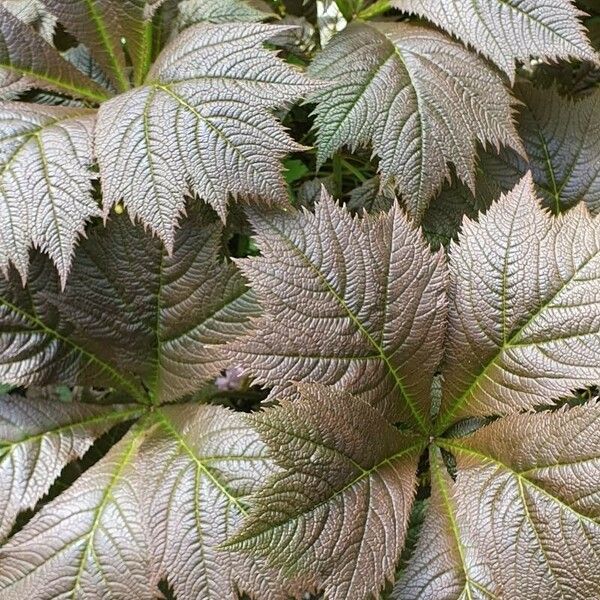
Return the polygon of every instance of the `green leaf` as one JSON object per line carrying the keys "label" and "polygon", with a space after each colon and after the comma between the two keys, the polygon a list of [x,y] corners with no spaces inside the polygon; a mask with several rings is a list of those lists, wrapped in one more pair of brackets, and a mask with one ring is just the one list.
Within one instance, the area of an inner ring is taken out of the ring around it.
{"label": "green leaf", "polygon": [[275,26],[245,24],[205,25],[188,28],[165,49],[153,66],[145,85],[103,104],[99,112],[96,133],[96,144],[106,211],[122,199],[131,214],[153,230],[172,251],[177,219],[184,210],[186,194],[193,192],[211,205],[225,219],[229,195],[252,198],[259,197],[269,203],[284,203],[287,195],[279,161],[286,153],[301,149],[288,135],[269,109],[294,101],[314,88],[314,84],[297,71],[286,65],[263,47],[263,42],[281,30]]}
{"label": "green leaf", "polygon": [[590,45],[579,19],[584,13],[578,10],[572,0],[546,0],[542,3],[517,0],[391,0],[391,6],[423,16],[456,36],[492,60],[514,81],[515,61],[526,61],[533,57],[548,61],[573,58],[598,62],[598,55]]}
{"label": "green leaf", "polygon": [[419,455],[424,446],[423,440],[416,436],[399,432],[367,404],[344,393],[334,392],[323,386],[313,385],[300,388],[301,399],[249,418],[267,445],[274,461],[285,470],[273,476],[254,499],[254,505],[241,531],[234,535],[228,547],[264,556],[273,565],[314,582],[330,600],[371,597],[394,573],[402,548],[416,484],[415,473]]}
{"label": "green leaf", "polygon": [[513,125],[512,108],[513,101],[500,76],[483,61],[460,45],[435,30],[406,23],[389,23],[376,25],[353,24],[340,33],[317,55],[310,68],[310,74],[332,83],[329,87],[313,95],[312,100],[316,102],[317,155],[319,167],[340,148],[347,145],[353,150],[371,143],[379,161],[379,169],[383,179],[394,183],[401,194],[411,216],[420,220],[427,206],[450,175],[450,163],[454,167],[459,178],[473,189],[475,184],[476,143],[508,146],[522,154],[522,146]]}

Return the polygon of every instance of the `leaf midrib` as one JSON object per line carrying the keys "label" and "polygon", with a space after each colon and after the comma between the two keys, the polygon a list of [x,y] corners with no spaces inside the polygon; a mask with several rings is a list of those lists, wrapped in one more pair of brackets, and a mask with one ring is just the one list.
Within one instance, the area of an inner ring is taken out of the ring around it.
{"label": "leaf midrib", "polygon": [[147,404],[148,400],[146,398],[133,382],[127,379],[111,365],[107,363],[77,344],[69,338],[64,336],[57,331],[48,326],[37,317],[31,314],[0,296],[0,306],[5,306],[26,320],[40,328],[44,333],[57,340],[65,344],[78,354],[87,357],[93,363],[97,364],[102,371],[107,372],[114,381],[119,383],[122,387],[128,391],[134,399],[142,404]]}
{"label": "leaf midrib", "polygon": [[394,380],[395,384],[401,394],[405,404],[409,409],[416,421],[422,433],[427,433],[428,429],[422,416],[416,407],[412,398],[408,393],[400,376],[383,349],[365,327],[360,320],[350,309],[344,300],[329,283],[325,275],[314,265],[310,259],[285,233],[270,222],[264,221],[271,229],[275,231],[317,276],[324,285],[326,289],[334,298],[338,304],[345,312],[358,329],[377,353],[384,363],[388,371]]}
{"label": "leaf midrib", "polygon": [[456,414],[464,405],[468,401],[469,397],[479,385],[482,380],[486,378],[489,370],[496,366],[496,362],[503,354],[507,350],[516,345],[520,346],[535,345],[541,342],[532,342],[528,344],[515,342],[527,327],[531,326],[535,321],[551,304],[557,297],[565,291],[570,284],[574,281],[578,274],[586,268],[588,264],[596,258],[600,252],[600,250],[596,250],[574,270],[570,277],[545,301],[541,303],[538,309],[508,338],[499,346],[497,350],[480,372],[472,381],[464,392],[456,399],[452,401],[441,417],[437,424],[436,431],[439,433],[443,432],[452,422],[452,420]]}

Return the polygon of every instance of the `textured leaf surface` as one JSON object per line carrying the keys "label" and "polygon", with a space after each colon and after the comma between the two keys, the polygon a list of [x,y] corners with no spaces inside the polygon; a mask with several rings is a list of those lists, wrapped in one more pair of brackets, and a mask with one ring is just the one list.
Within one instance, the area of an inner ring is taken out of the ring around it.
{"label": "textured leaf surface", "polygon": [[440,428],[463,416],[501,414],[548,403],[576,388],[596,384],[600,376],[600,221],[591,217],[583,205],[556,219],[542,209],[535,194],[531,177],[527,176],[514,190],[494,205],[478,223],[466,222],[458,245],[453,245],[450,254],[450,303],[448,341],[444,372],[444,390]]}
{"label": "textured leaf surface", "polygon": [[93,111],[81,108],[45,107],[16,102],[1,104],[0,109],[0,269],[6,274],[10,261],[16,266],[23,279],[27,278],[30,247],[35,246],[48,254],[57,266],[63,285],[71,265],[75,243],[90,218],[101,214],[100,208],[92,196],[90,167],[93,161],[93,133],[95,118]]}
{"label": "textured leaf surface", "polygon": [[505,188],[509,188],[530,169],[538,190],[546,202],[556,212],[583,200],[594,214],[600,213],[600,92],[596,91],[580,100],[572,100],[560,96],[556,90],[540,89],[523,85],[518,88],[520,99],[526,104],[520,110],[518,130],[526,149],[529,162],[509,151],[502,151],[498,157],[486,155],[483,162],[488,173],[495,177]]}
{"label": "textured leaf surface", "polygon": [[[106,598],[128,600],[133,597],[150,600],[158,597],[157,583],[166,577],[180,600],[237,600],[238,589],[262,600],[287,600],[294,591],[293,587],[284,588],[281,578],[262,561],[219,548],[246,513],[246,499],[266,477],[277,470],[268,458],[266,447],[241,415],[215,406],[179,406],[158,410],[137,425],[99,462],[87,471],[65,492],[40,510],[25,527],[0,548],[0,596],[5,600],[69,598],[83,600]],[[47,416],[51,406],[41,404],[38,410],[47,426],[109,416],[109,407],[102,409],[71,405],[59,407],[54,417]],[[57,441],[58,429],[39,442],[56,446],[55,452],[65,454],[86,444],[92,432],[75,426],[70,437],[65,433]],[[22,427],[33,429],[39,417],[24,405]],[[50,472],[54,463],[48,462],[46,466]]]}
{"label": "textured leaf surface", "polygon": [[526,61],[533,56],[547,61],[552,60],[574,58],[584,60],[597,61],[598,57],[586,38],[584,26],[578,20],[582,14],[571,0],[391,0],[391,5],[399,9],[415,13],[429,19],[458,37],[492,60],[513,79],[515,68],[515,60]]}
{"label": "textured leaf surface", "polygon": [[3,0],[2,4],[11,13],[25,23],[31,26],[48,42],[52,45],[56,22],[55,17],[50,14],[41,0]]}
{"label": "textured leaf surface", "polygon": [[313,385],[302,389],[302,399],[251,417],[252,422],[269,448],[276,463],[286,469],[271,479],[254,499],[253,508],[241,532],[233,538],[233,548],[265,555],[269,561],[291,573],[298,573],[313,580],[330,600],[372,597],[392,576],[402,548],[416,483],[415,472],[423,442],[416,436],[399,432],[367,404],[347,394]]}
{"label": "textured leaf surface", "polygon": [[274,16],[267,3],[260,0],[183,0],[179,5],[178,27],[182,29],[206,21],[214,23],[239,22],[258,22]]}
{"label": "textured leaf surface", "polygon": [[[478,555],[465,529],[461,528],[458,522],[456,495],[461,492],[448,473],[438,448],[432,448],[430,452],[431,485],[432,490],[425,519],[415,551],[401,579],[396,586],[392,598],[397,600],[496,600],[501,597],[499,587],[492,577],[488,566]],[[470,506],[470,511],[480,503]]]}
{"label": "textured leaf surface", "polygon": [[105,207],[109,208],[122,198],[133,216],[137,217],[161,237],[168,248],[172,249],[176,222],[185,205],[184,195],[189,192],[196,193],[225,217],[228,196],[259,197],[270,203],[283,203],[287,195],[279,161],[286,153],[299,149],[268,109],[288,103],[307,93],[313,86],[301,73],[286,65],[262,46],[264,41],[282,29],[274,26],[248,24],[204,25],[187,28],[161,55],[153,66],[146,85],[103,104],[99,112],[96,144],[101,173]]}
{"label": "textured leaf surface", "polygon": [[106,229],[96,229],[80,248],[66,291],[60,295],[54,272],[42,258],[37,259],[28,289],[24,290],[14,276],[10,282],[0,282],[0,380],[18,384],[49,383],[54,382],[106,384],[122,388],[139,399],[141,392],[137,381],[140,377],[157,402],[172,400],[197,389],[200,383],[217,375],[224,366],[224,356],[212,345],[222,344],[243,333],[245,320],[256,314],[256,308],[235,268],[224,264],[219,255],[221,225],[206,223],[208,216],[195,213],[179,232],[174,255],[168,258],[159,241],[151,238],[138,226],[131,226],[124,217],[112,220]]}
{"label": "textured leaf surface", "polygon": [[19,532],[0,548],[0,596],[5,600],[70,598],[76,600],[111,598],[122,600],[133,597],[143,600],[153,600],[156,596],[157,575],[149,560],[149,539],[142,509],[143,487],[135,484],[139,473],[134,464],[144,434],[143,430],[135,430],[113,447],[107,456],[91,468],[66,491],[46,506]]}
{"label": "textured leaf surface", "polygon": [[350,192],[347,204],[349,210],[357,212],[364,210],[370,213],[385,211],[389,210],[393,204],[396,198],[394,193],[393,186],[383,186],[380,177],[375,176]]}
{"label": "textured leaf surface", "polygon": [[320,164],[342,146],[358,147],[371,143],[380,160],[380,170],[383,177],[394,181],[412,215],[420,218],[428,203],[450,174],[449,163],[453,164],[460,179],[472,187],[475,183],[476,142],[510,146],[520,152],[522,148],[512,121],[511,98],[500,77],[481,60],[458,43],[431,29],[404,23],[377,26],[352,25],[336,36],[313,61],[310,72],[317,77],[332,82],[332,86],[315,95],[318,159]]}
{"label": "textured leaf surface", "polygon": [[68,62],[40,35],[31,27],[7,10],[4,5],[0,4],[0,91],[4,97],[10,97],[19,92],[34,87],[56,91],[98,102],[106,99],[107,95],[102,88],[84,76]]}
{"label": "textured leaf surface", "polygon": [[142,449],[144,469],[153,477],[146,495],[154,553],[158,567],[167,578],[179,600],[238,600],[237,589],[249,592],[258,600],[287,600],[289,596],[275,572],[265,567],[264,562],[219,548],[239,525],[247,510],[247,499],[274,471],[265,446],[241,415],[216,406],[163,408],[159,426]]}
{"label": "textured leaf surface", "polygon": [[66,464],[82,456],[90,447],[96,438],[118,423],[140,414],[138,409],[121,410],[117,407],[83,405],[16,396],[0,396],[0,505],[0,540],[4,539],[12,528],[19,512],[33,507],[48,490]]}
{"label": "textured leaf surface", "polygon": [[161,0],[155,2],[144,0],[44,0],[47,7],[67,29],[74,36],[89,49],[92,55],[104,69],[119,90],[126,90],[130,87],[125,54],[125,49],[132,62],[136,81],[141,81],[150,65],[151,38],[147,35],[146,28],[151,26],[150,21],[146,22]]}
{"label": "textured leaf surface", "polygon": [[252,213],[251,219],[262,256],[239,262],[265,312],[252,336],[235,344],[230,353],[234,362],[243,365],[259,384],[266,384],[278,394],[290,381],[317,382],[335,386],[356,394],[393,420],[404,419],[425,430],[427,426],[431,380],[440,359],[444,334],[446,273],[442,254],[432,255],[423,238],[396,206],[386,214],[356,218],[325,194],[314,212]]}
{"label": "textured leaf surface", "polygon": [[[453,499],[456,505],[456,528],[468,549],[465,555],[466,570],[481,582],[485,564],[501,597],[547,598],[551,600],[593,598],[600,587],[600,574],[596,568],[600,545],[600,513],[598,499],[600,492],[600,410],[597,404],[588,404],[565,411],[510,416],[480,430],[470,437],[442,443],[456,456],[458,473]],[[422,582],[433,586],[444,569],[413,573]],[[436,553],[438,538],[429,538],[428,554]],[[428,598],[432,596],[425,593],[412,598]],[[473,598],[489,598],[482,593]]]}

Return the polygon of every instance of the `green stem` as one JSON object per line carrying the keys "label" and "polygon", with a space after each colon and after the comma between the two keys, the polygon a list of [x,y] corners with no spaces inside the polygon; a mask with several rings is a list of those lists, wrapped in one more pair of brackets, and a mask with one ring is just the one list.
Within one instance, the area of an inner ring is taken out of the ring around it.
{"label": "green stem", "polygon": [[343,169],[342,164],[343,160],[339,154],[335,154],[333,157],[333,174],[334,196],[340,198],[342,194],[343,188]]}
{"label": "green stem", "polygon": [[140,62],[135,70],[134,81],[136,86],[140,86],[143,82],[152,64],[153,52],[154,23],[152,19],[147,19],[144,24],[144,27],[142,45],[142,51],[140,54]]}
{"label": "green stem", "polygon": [[360,171],[344,158],[341,158],[341,165],[345,168],[351,173],[362,183],[366,182],[368,180]]}
{"label": "green stem", "polygon": [[363,10],[358,14],[358,18],[366,20],[371,19],[375,17],[385,13],[392,8],[389,0],[379,0]]}

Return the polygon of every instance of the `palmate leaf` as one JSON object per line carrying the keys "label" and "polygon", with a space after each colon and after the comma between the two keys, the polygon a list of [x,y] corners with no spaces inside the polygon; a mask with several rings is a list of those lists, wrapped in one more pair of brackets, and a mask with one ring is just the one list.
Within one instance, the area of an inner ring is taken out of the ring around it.
{"label": "palmate leaf", "polygon": [[456,456],[458,474],[455,483],[444,473],[438,450],[432,453],[432,473],[433,497],[414,559],[397,587],[395,598],[402,600],[433,598],[442,600],[512,598],[546,598],[553,600],[568,598],[593,598],[600,587],[600,574],[596,567],[600,544],[600,513],[598,499],[600,492],[600,407],[596,404],[589,404],[554,413],[516,415],[504,418],[466,438],[445,441],[440,444]]}
{"label": "palmate leaf", "polygon": [[393,7],[423,16],[456,36],[495,62],[510,78],[514,80],[515,60],[526,61],[532,56],[546,61],[573,58],[598,62],[598,56],[587,40],[584,27],[578,20],[584,14],[576,8],[573,0],[390,0]]}
{"label": "palmate leaf", "polygon": [[600,92],[596,91],[579,100],[573,100],[560,96],[555,89],[538,89],[530,85],[518,85],[518,98],[525,104],[520,109],[518,129],[528,155],[528,161],[505,149],[498,156],[487,154],[482,158],[482,166],[488,175],[497,181],[504,190],[510,189],[527,171],[531,170],[537,189],[548,205],[556,212],[584,200],[593,214],[600,213]]}
{"label": "palmate leaf", "polygon": [[271,478],[254,500],[253,508],[241,532],[234,536],[230,545],[235,549],[248,549],[266,556],[269,563],[311,578],[330,600],[367,598],[385,579],[391,579],[403,545],[410,508],[416,485],[415,468],[425,443],[417,436],[400,432],[367,404],[344,393],[334,392],[324,386],[310,385],[301,389],[301,400],[252,417],[251,422],[271,451],[275,462],[285,470]]}
{"label": "palmate leaf", "polygon": [[107,209],[122,198],[131,213],[158,234],[169,250],[173,247],[176,222],[184,207],[184,195],[191,191],[209,203],[225,218],[228,195],[247,197],[260,197],[267,202],[282,203],[286,197],[285,183],[281,174],[280,157],[299,148],[268,109],[296,100],[314,88],[314,84],[261,46],[264,41],[281,31],[280,27],[252,24],[203,25],[187,28],[161,55],[153,67],[144,86],[110,100],[100,107],[96,132],[96,149],[100,166],[104,202]]}
{"label": "palmate leaf", "polygon": [[2,5],[10,12],[22,21],[32,27],[48,42],[52,44],[56,23],[56,18],[50,13],[49,13],[42,0],[3,0]]}
{"label": "palmate leaf", "polygon": [[19,512],[33,507],[46,492],[68,462],[81,457],[98,437],[116,424],[139,416],[141,410],[137,407],[97,406],[50,401],[46,398],[25,398],[15,396],[0,396],[0,498],[0,542],[6,537],[12,527]]}
{"label": "palmate leaf", "polygon": [[0,4],[0,93],[4,98],[13,96],[17,93],[34,87],[67,94],[97,102],[105,100],[109,94],[98,85],[87,78],[61,56],[59,52],[31,27],[21,20]]}
{"label": "palmate leaf", "polygon": [[95,465],[83,474],[69,489],[43,508],[25,527],[0,548],[0,596],[5,600],[21,600],[25,597],[48,600],[63,596],[78,600],[98,598],[154,600],[158,595],[157,583],[166,577],[180,600],[237,600],[237,590],[245,591],[260,600],[285,600],[289,598],[278,576],[261,562],[221,549],[221,545],[246,511],[245,500],[261,479],[275,470],[267,457],[265,447],[241,416],[220,407],[202,406],[159,408],[143,419]]}
{"label": "palmate leaf", "polygon": [[514,128],[511,105],[513,101],[500,76],[481,59],[444,35],[429,28],[403,23],[377,25],[353,24],[337,35],[314,60],[309,71],[316,77],[332,82],[330,87],[315,94],[318,161],[320,165],[335,151],[346,145],[352,148],[372,143],[374,152],[380,159],[379,166],[382,176],[393,181],[401,193],[411,215],[419,219],[430,201],[450,174],[449,163],[453,164],[460,179],[473,188],[475,183],[476,142],[508,146],[522,153],[522,146]]}
{"label": "palmate leaf", "polygon": [[224,357],[215,346],[229,341],[244,330],[244,324],[257,310],[235,267],[225,264],[219,255],[221,225],[209,222],[211,217],[194,212],[178,233],[174,254],[168,257],[159,241],[148,236],[139,226],[133,227],[122,217],[111,220],[106,229],[96,229],[79,249],[68,288],[61,295],[56,274],[49,262],[40,255],[35,259],[28,288],[24,290],[14,273],[8,282],[0,281],[0,380],[20,385],[45,384],[54,382],[105,385],[121,388],[140,401],[145,402],[140,383],[144,383],[155,402],[170,401],[196,390],[201,383],[217,375],[224,366]]}
{"label": "palmate leaf", "polygon": [[30,247],[34,245],[47,252],[58,268],[63,284],[71,265],[74,245],[89,218],[102,214],[97,202],[92,196],[91,167],[93,160],[93,135],[95,116],[93,111],[83,108],[44,107],[23,103],[12,102],[0,104],[0,268],[6,276],[10,261],[16,266],[23,280],[27,280]]}
{"label": "palmate leaf", "polygon": [[[599,285],[600,221],[591,217],[584,204],[557,218],[542,208],[529,175],[509,194],[500,198],[477,223],[466,220],[458,244],[451,243],[448,329],[445,356],[435,387],[423,368],[432,393],[418,405],[435,413],[434,423],[415,436],[419,422],[408,420],[409,431],[395,434],[413,436],[420,450],[429,444],[429,465],[432,490],[428,517],[412,563],[395,593],[401,600],[471,600],[527,597],[588,598],[599,585],[595,564],[600,546],[599,478],[600,437],[597,402],[566,411],[519,415],[512,413],[548,405],[571,390],[600,381]],[[353,458],[358,482],[369,469],[356,457],[387,456],[386,418],[363,415],[347,426],[343,414],[354,414],[356,401],[340,392],[313,389],[308,395],[251,419],[282,470],[265,484],[239,533],[232,538],[234,549],[264,557],[291,573],[301,573],[332,598],[366,600],[376,595],[389,575],[382,566],[392,553],[383,537],[373,540],[371,531],[395,532],[407,522],[405,508],[380,510],[374,525],[370,508],[355,508],[339,499],[355,488],[351,475],[336,487],[345,455]],[[241,343],[239,353],[251,373],[260,372],[259,380],[317,380],[330,364],[318,356],[352,355],[353,345],[344,321],[332,310],[321,309],[335,324],[314,320],[311,310],[322,281],[315,274],[325,272],[353,292],[362,289],[355,277],[361,270],[345,259],[349,248],[385,249],[386,237],[375,226],[398,217],[398,207],[383,215],[352,220],[346,211],[320,202],[312,215],[253,218],[263,256],[241,262],[266,312],[251,340]],[[292,327],[305,319],[314,343],[309,355],[262,362],[260,371],[252,351],[264,342],[277,358],[282,346],[302,334]],[[415,255],[388,278],[396,286],[408,285],[421,315],[440,314],[440,295],[414,288]],[[355,314],[366,315],[400,295],[373,287],[365,294],[336,297],[354,301]],[[481,415],[502,418],[472,435],[468,423],[448,429],[456,421]],[[393,324],[424,324],[404,295],[402,316]],[[418,263],[440,270],[439,256],[428,252]],[[385,400],[404,409],[406,400],[397,388]],[[290,240],[301,239],[304,250],[290,259]],[[276,255],[279,259],[278,282],[266,275]],[[382,388],[371,384],[370,404],[377,407]],[[368,498],[371,507],[382,498],[374,493]],[[371,232],[367,239],[356,236],[359,229]],[[348,521],[355,525],[347,534],[341,527]],[[413,253],[424,241],[411,240]],[[367,264],[378,265],[383,261],[371,258]],[[281,324],[288,323],[287,339]],[[394,352],[388,361],[401,360]],[[442,277],[441,296],[447,291]],[[420,277],[421,286],[432,278]],[[340,521],[340,504],[346,511]]]}
{"label": "palmate leaf", "polygon": [[447,348],[444,363],[444,388],[439,426],[440,430],[462,417],[502,414],[547,403],[579,387],[596,384],[600,376],[600,221],[591,217],[583,205],[553,220],[540,206],[531,177],[527,176],[515,189],[493,206],[478,222],[466,222],[457,245],[452,245],[450,252],[450,299]]}
{"label": "palmate leaf", "polygon": [[256,377],[256,382],[274,388],[274,395],[287,388],[290,381],[318,382],[353,392],[393,420],[406,420],[423,430],[427,429],[431,380],[441,358],[446,310],[446,274],[442,254],[433,255],[420,234],[396,205],[388,214],[359,219],[340,207],[325,193],[312,214],[305,211],[269,214],[253,212],[250,217],[262,256],[240,261],[241,269],[259,298],[264,314],[249,337],[236,342],[229,351],[233,363],[240,364]]}

